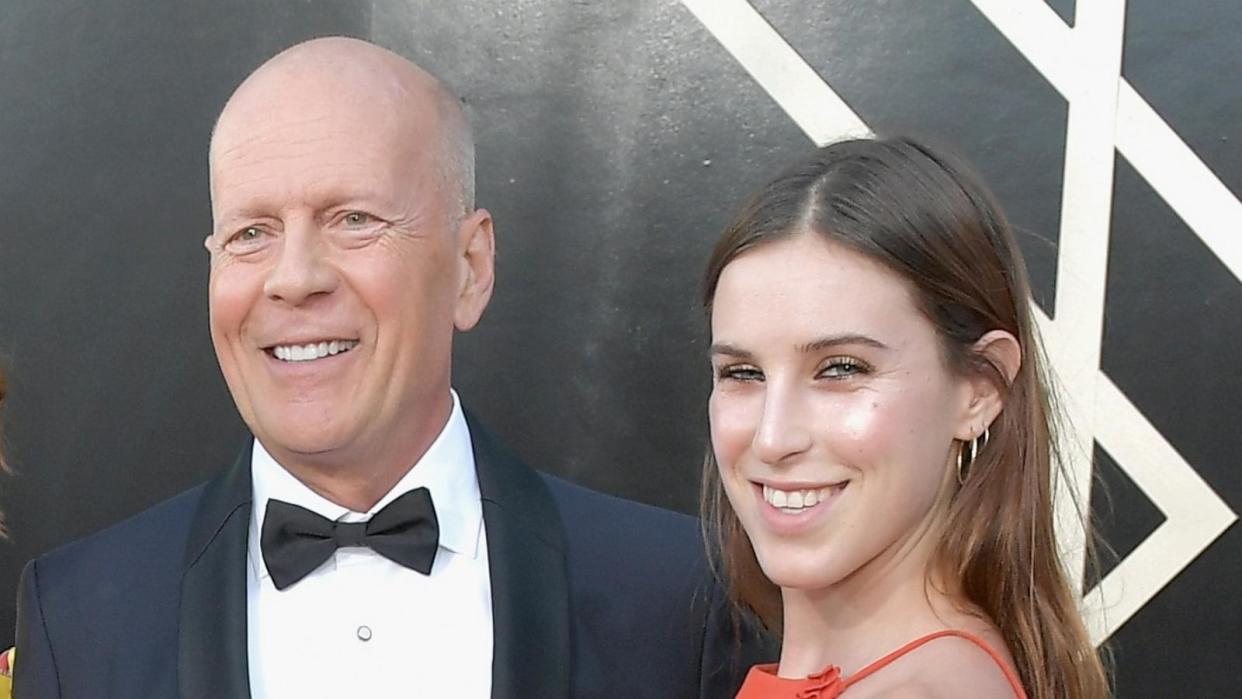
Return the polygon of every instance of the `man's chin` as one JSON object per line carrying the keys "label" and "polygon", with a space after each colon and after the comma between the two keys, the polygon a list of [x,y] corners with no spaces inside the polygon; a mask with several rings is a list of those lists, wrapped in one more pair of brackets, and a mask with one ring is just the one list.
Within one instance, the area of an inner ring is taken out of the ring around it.
{"label": "man's chin", "polygon": [[334,430],[326,427],[321,429],[298,429],[254,430],[256,436],[269,453],[286,467],[291,466],[284,461],[311,463],[321,465],[330,461],[333,456],[348,450],[349,440],[342,430]]}

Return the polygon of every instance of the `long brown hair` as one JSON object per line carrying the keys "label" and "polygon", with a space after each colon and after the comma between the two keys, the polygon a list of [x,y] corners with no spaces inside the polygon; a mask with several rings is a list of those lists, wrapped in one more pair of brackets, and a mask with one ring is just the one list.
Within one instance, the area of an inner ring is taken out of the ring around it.
{"label": "long brown hair", "polygon": [[[993,195],[960,161],[911,138],[845,140],[819,149],[760,189],[717,243],[706,270],[703,301],[709,314],[721,272],[735,257],[755,247],[811,231],[882,263],[908,281],[921,310],[937,329],[947,367],[962,374],[981,372],[1003,390],[1004,407],[990,427],[990,439],[980,451],[947,506],[943,534],[933,560],[939,574],[995,624],[1014,657],[1018,674],[1032,699],[1098,699],[1109,695],[1107,672],[1081,618],[1076,597],[1059,560],[1054,531],[1052,470],[1056,459],[1056,406],[1031,310],[1027,271],[1012,231]],[[734,600],[775,630],[780,628],[782,606],[779,588],[764,576],[748,539],[724,492],[711,448],[703,471],[703,524]],[[996,328],[1011,333],[1022,346],[1021,368],[1012,380],[972,347],[983,334]]]}

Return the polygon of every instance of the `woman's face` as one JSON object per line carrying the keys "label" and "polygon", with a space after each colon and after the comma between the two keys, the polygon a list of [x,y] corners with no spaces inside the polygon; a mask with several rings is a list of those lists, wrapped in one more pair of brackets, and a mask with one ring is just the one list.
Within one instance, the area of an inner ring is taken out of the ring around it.
{"label": "woman's face", "polygon": [[971,398],[970,384],[947,370],[933,326],[917,308],[906,281],[865,256],[811,233],[747,250],[728,264],[720,277],[711,318],[714,383],[709,406],[712,442],[725,490],[752,543],[766,576],[783,588],[820,589],[836,584],[868,565],[889,566],[907,558],[931,523],[936,502],[949,487],[955,436],[968,427],[965,413]]}

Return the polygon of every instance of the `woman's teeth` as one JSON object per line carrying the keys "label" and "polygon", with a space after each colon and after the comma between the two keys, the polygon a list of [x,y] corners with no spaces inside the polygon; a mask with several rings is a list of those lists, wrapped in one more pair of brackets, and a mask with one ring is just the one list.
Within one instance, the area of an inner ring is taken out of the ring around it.
{"label": "woman's teeth", "polygon": [[303,345],[279,345],[274,347],[272,351],[274,356],[282,361],[293,362],[308,361],[330,356],[347,351],[357,346],[358,340],[335,340]]}
{"label": "woman's teeth", "polygon": [[845,483],[814,489],[805,489],[789,491],[781,490],[763,484],[763,497],[766,502],[776,508],[787,513],[798,513],[811,508],[828,498],[833,492],[844,488]]}

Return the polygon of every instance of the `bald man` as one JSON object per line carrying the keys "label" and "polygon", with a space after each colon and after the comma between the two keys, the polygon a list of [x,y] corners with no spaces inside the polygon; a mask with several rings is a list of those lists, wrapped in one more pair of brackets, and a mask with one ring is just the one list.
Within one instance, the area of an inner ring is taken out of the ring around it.
{"label": "bald man", "polygon": [[491,214],[474,206],[473,144],[457,99],[432,76],[394,54],[358,40],[331,38],[302,43],[271,59],[241,84],[220,115],[211,142],[210,328],[220,367],[253,440],[222,475],[120,524],[36,560],[24,570],[19,603],[17,698],[46,698],[502,697],[732,697],[753,648],[736,643],[709,579],[692,519],[597,494],[532,471],[506,452],[465,409],[450,384],[452,338],[477,324],[493,291],[494,237]]}

